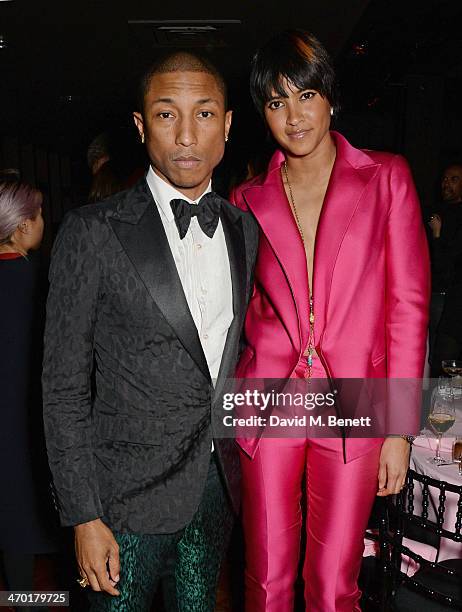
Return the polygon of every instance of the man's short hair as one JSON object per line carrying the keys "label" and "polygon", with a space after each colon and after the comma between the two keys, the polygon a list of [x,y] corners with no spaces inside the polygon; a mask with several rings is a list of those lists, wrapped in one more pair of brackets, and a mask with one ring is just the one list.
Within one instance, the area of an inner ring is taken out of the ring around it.
{"label": "man's short hair", "polygon": [[210,74],[215,78],[217,85],[223,96],[226,110],[227,108],[227,87],[223,75],[214,63],[204,55],[197,51],[175,51],[166,52],[158,58],[146,69],[141,78],[139,83],[137,101],[139,111],[143,114],[144,108],[144,100],[152,78],[157,74],[173,72],[200,72]]}

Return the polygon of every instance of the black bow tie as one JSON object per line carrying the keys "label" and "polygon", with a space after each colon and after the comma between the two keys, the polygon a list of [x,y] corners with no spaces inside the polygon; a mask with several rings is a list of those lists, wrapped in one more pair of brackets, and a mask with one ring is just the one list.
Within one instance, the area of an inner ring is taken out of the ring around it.
{"label": "black bow tie", "polygon": [[181,199],[173,199],[170,203],[181,240],[184,238],[189,228],[192,216],[197,216],[199,224],[202,230],[209,238],[213,237],[219,221],[220,203],[220,199],[215,193],[211,192],[204,195],[201,199],[198,204],[191,204],[185,200]]}

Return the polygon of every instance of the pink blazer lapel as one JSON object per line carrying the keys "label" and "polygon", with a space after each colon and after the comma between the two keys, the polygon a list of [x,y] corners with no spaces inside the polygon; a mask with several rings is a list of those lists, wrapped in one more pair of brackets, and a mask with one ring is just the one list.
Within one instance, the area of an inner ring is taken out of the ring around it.
{"label": "pink blazer lapel", "polygon": [[266,176],[262,184],[252,186],[244,190],[243,195],[246,201],[256,218],[277,259],[282,267],[288,282],[290,292],[287,297],[287,310],[283,313],[284,323],[292,338],[299,337],[303,347],[304,329],[309,313],[307,270],[305,253],[302,241],[285,193],[280,168],[285,156],[281,152],[277,151],[272,159]]}
{"label": "pink blazer lapel", "polygon": [[380,165],[375,162],[363,152],[353,147],[339,134],[335,132],[331,132],[335,142],[337,151],[336,158],[323,205],[317,230],[314,261],[313,284],[313,290],[315,314],[315,339],[318,344],[326,322],[327,309],[329,302],[332,277],[343,239],[368,184],[376,174]]}
{"label": "pink blazer lapel", "polygon": [[[341,245],[350,223],[368,184],[376,174],[379,165],[363,152],[353,147],[338,133],[331,132],[336,144],[337,154],[317,229],[314,262],[313,285],[313,293],[315,305],[315,343],[318,344],[326,322],[327,309],[329,302],[332,277]],[[287,312],[283,313],[284,323],[292,338],[299,337],[301,350],[306,347],[308,340],[308,316],[309,310],[307,268],[305,253],[300,235],[284,190],[280,169],[285,156],[278,150],[271,160],[266,177],[261,184],[253,185],[243,190],[243,195],[247,204],[252,211],[285,273],[289,287]]]}

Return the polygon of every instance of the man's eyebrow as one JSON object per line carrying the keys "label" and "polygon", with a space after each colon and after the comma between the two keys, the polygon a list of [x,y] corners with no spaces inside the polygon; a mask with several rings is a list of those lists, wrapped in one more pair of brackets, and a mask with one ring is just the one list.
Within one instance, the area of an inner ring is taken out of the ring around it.
{"label": "man's eyebrow", "polygon": [[[159,103],[175,104],[175,100],[173,98],[165,97],[159,97],[161,98],[157,98],[152,101],[152,105]],[[219,104],[219,101],[217,99],[209,97],[210,98],[202,98],[198,100],[195,101],[195,104],[200,105],[210,103]]]}
{"label": "man's eyebrow", "polygon": [[153,100],[151,103],[153,105],[157,103],[162,103],[173,104],[174,102],[175,101],[171,98],[165,97],[161,97]]}
{"label": "man's eyebrow", "polygon": [[219,104],[218,100],[214,98],[205,98],[197,100],[196,104],[200,104],[198,105],[210,103]]}

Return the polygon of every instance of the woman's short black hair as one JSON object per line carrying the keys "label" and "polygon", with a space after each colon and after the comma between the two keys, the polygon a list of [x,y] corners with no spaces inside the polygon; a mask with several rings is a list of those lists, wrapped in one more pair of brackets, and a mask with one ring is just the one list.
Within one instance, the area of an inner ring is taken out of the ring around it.
{"label": "woman's short black hair", "polygon": [[253,59],[250,81],[251,96],[258,110],[261,114],[265,105],[271,98],[274,91],[282,97],[287,97],[287,93],[284,88],[283,79],[286,79],[299,90],[314,89],[329,101],[335,112],[338,108],[338,97],[335,73],[332,61],[324,46],[309,32],[299,29],[293,29],[277,34],[258,50]]}

